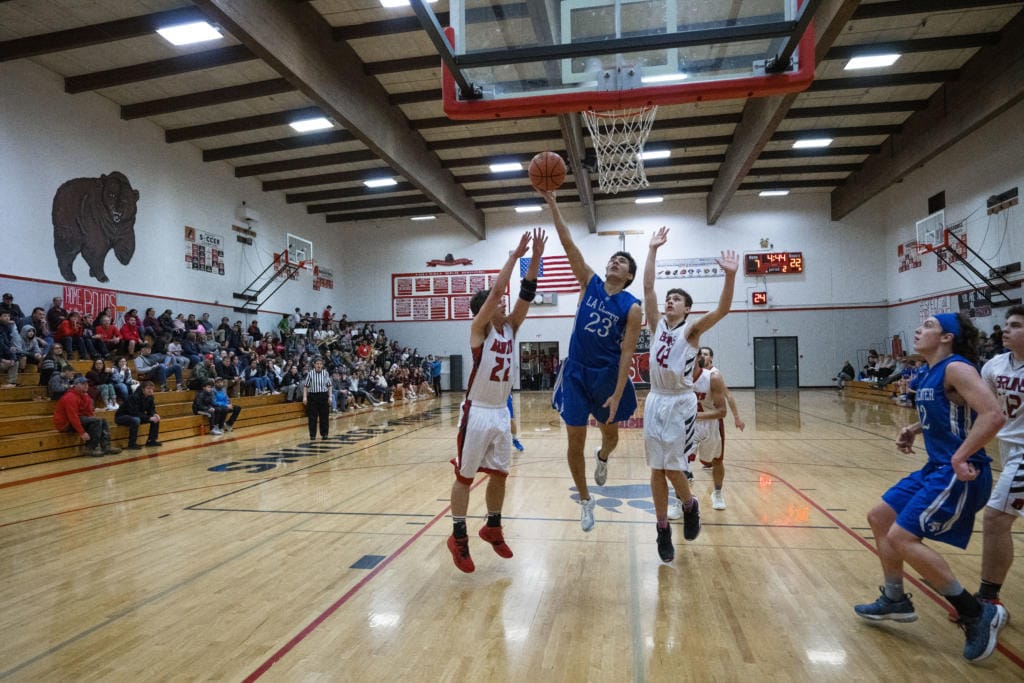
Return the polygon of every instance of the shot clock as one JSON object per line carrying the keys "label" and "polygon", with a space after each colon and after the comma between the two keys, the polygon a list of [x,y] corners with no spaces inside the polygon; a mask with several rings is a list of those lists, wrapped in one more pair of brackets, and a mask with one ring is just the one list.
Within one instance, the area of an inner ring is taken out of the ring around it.
{"label": "shot clock", "polygon": [[780,274],[799,274],[803,272],[804,264],[802,252],[786,252],[771,252],[749,253],[745,254],[744,261],[745,266],[744,271],[746,276],[754,276]]}
{"label": "shot clock", "polygon": [[751,297],[751,301],[752,305],[767,305],[768,301],[768,296],[766,291],[753,291]]}

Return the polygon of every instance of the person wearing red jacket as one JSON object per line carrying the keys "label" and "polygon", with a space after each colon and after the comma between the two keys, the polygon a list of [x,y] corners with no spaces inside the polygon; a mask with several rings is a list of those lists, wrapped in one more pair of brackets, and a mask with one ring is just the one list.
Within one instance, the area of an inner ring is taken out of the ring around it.
{"label": "person wearing red jacket", "polygon": [[93,360],[93,352],[84,334],[84,327],[81,321],[81,315],[77,312],[71,312],[68,317],[61,321],[54,331],[54,342],[62,344],[69,355],[73,351],[78,351],[80,360]]}
{"label": "person wearing red jacket", "polygon": [[86,447],[86,454],[94,457],[120,453],[121,449],[111,445],[109,426],[106,420],[94,415],[93,402],[88,393],[88,380],[80,375],[74,379],[71,391],[67,391],[57,402],[53,417],[54,425],[57,430],[63,432],[73,432],[78,433]]}
{"label": "person wearing red jacket", "polygon": [[135,355],[136,345],[141,345],[142,341],[139,332],[138,322],[137,318],[133,316],[128,316],[120,330],[120,337],[126,348],[127,355]]}

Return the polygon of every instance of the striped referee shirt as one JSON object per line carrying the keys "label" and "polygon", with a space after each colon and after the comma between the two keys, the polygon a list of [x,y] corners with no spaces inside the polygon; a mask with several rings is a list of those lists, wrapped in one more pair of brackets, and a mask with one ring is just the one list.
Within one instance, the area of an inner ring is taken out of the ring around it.
{"label": "striped referee shirt", "polygon": [[318,370],[311,369],[306,376],[304,384],[308,393],[326,393],[330,391],[332,385],[330,373],[325,369]]}

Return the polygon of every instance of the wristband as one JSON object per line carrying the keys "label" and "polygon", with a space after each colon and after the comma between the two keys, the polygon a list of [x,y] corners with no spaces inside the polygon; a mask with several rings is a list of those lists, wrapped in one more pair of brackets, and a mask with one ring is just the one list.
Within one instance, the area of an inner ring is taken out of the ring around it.
{"label": "wristband", "polygon": [[529,280],[525,278],[521,280],[521,285],[519,294],[519,298],[530,303],[535,298],[537,289],[537,279]]}

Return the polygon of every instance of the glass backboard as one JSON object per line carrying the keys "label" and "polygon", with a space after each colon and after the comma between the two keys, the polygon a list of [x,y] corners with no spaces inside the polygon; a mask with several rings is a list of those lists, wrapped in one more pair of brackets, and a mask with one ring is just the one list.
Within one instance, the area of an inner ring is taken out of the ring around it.
{"label": "glass backboard", "polygon": [[471,87],[467,93],[445,67],[443,90],[446,113],[452,118],[519,117],[554,113],[776,94],[806,89],[813,78],[813,29],[805,29],[789,63],[772,62],[797,31],[800,2],[793,0],[527,0],[521,2],[485,0],[451,0],[448,36],[461,76]]}

